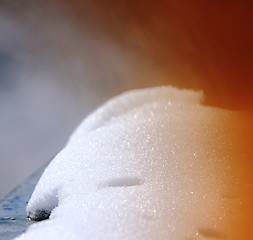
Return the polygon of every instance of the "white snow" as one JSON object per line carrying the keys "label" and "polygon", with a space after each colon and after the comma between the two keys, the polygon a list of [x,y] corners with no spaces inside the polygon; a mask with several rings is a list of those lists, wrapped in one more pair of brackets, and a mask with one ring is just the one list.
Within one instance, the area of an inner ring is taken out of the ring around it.
{"label": "white snow", "polygon": [[111,100],[86,118],[71,137],[67,145],[55,158],[44,172],[27,206],[27,211],[31,218],[43,217],[42,211],[47,214],[52,211],[50,219],[31,225],[27,231],[17,239],[21,240],[44,239],[78,240],[83,239],[128,240],[156,240],[231,239],[242,239],[246,226],[241,227],[247,209],[241,207],[244,203],[248,189],[240,187],[243,181],[244,165],[239,160],[243,155],[243,150],[239,151],[236,147],[239,143],[238,135],[241,130],[240,113],[200,105],[203,98],[202,93],[188,90],[180,90],[170,87],[161,87],[127,92]]}

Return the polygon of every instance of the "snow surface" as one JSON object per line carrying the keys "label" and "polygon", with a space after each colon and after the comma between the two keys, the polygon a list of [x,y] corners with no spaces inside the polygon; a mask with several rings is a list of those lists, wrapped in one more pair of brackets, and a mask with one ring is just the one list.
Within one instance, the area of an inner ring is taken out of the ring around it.
{"label": "snow surface", "polygon": [[64,240],[95,239],[168,240],[223,239],[242,239],[246,226],[241,228],[241,222],[247,209],[241,207],[244,200],[238,197],[244,196],[248,190],[240,187],[244,172],[242,164],[236,160],[242,157],[242,153],[236,149],[239,141],[237,133],[240,129],[240,113],[200,105],[204,94],[188,90],[180,90],[170,87],[159,87],[148,89],[131,91],[123,94],[106,103],[85,119],[71,137],[67,145],[54,159],[46,169],[36,187],[27,207],[27,214],[34,219],[39,219],[51,214],[49,219],[31,225],[27,231],[17,239],[22,240],[59,239]]}

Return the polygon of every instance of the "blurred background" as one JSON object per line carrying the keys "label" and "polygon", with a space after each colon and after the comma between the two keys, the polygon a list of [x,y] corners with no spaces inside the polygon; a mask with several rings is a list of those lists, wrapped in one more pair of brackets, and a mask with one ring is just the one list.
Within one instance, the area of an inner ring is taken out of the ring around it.
{"label": "blurred background", "polygon": [[245,0],[241,1],[175,0],[138,0],[134,1],[120,0],[105,1],[101,0],[0,0],[0,173],[0,199],[24,180],[37,169],[45,165],[63,147],[72,131],[85,116],[109,98],[129,89],[166,85],[172,85],[180,88],[203,89],[206,96],[206,104],[233,110],[252,110],[253,90],[252,84],[253,50],[252,44],[253,40],[253,2]]}

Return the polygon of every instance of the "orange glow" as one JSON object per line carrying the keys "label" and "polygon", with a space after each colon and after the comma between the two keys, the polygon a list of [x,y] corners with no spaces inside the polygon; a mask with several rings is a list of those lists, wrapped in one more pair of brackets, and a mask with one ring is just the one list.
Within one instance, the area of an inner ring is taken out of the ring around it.
{"label": "orange glow", "polygon": [[94,30],[104,34],[114,41],[115,45],[119,45],[128,51],[132,51],[142,62],[146,61],[148,66],[165,75],[165,80],[153,80],[154,84],[170,84],[180,87],[188,88],[203,89],[208,97],[207,102],[210,104],[232,109],[248,109],[253,107],[253,83],[252,79],[253,49],[252,45],[253,39],[253,5],[252,1],[219,1],[197,0],[189,1],[165,0],[153,1],[149,0],[125,1],[112,0],[109,5],[107,1],[94,1],[66,1],[67,6],[73,10],[74,17],[81,23],[90,24]]}
{"label": "orange glow", "polygon": [[[232,136],[236,139],[236,143],[229,149],[232,149],[234,155],[233,170],[231,176],[227,176],[231,179],[231,188],[238,192],[238,196],[228,196],[227,203],[229,204],[233,204],[233,212],[227,211],[228,220],[226,226],[227,231],[231,233],[232,238],[228,238],[233,240],[246,239],[251,239],[253,235],[253,224],[252,220],[253,212],[253,174],[253,161],[252,163],[253,155],[253,150],[252,146],[253,138],[252,118],[249,114],[245,114],[233,129],[234,131],[228,137]],[[230,122],[223,124],[230,124]]]}

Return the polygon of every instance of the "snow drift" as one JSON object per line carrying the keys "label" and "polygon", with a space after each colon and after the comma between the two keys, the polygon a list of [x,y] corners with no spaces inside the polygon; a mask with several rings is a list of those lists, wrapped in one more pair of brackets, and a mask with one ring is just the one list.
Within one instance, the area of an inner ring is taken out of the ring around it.
{"label": "snow drift", "polygon": [[102,106],[84,120],[71,137],[65,148],[57,155],[46,169],[36,187],[27,207],[28,216],[34,220],[42,220],[50,215],[49,219],[31,225],[27,231],[17,239],[21,240],[38,239],[49,240],[58,239],[65,240],[94,239],[169,240],[217,239],[246,239],[247,236],[251,236],[248,219],[252,214],[252,208],[247,204],[251,201],[252,185],[249,181],[246,144],[242,144],[244,130],[241,113],[219,109],[202,105],[203,96],[201,92],[182,90],[170,87],[160,87],[150,89],[136,90],[125,93],[113,99]]}

